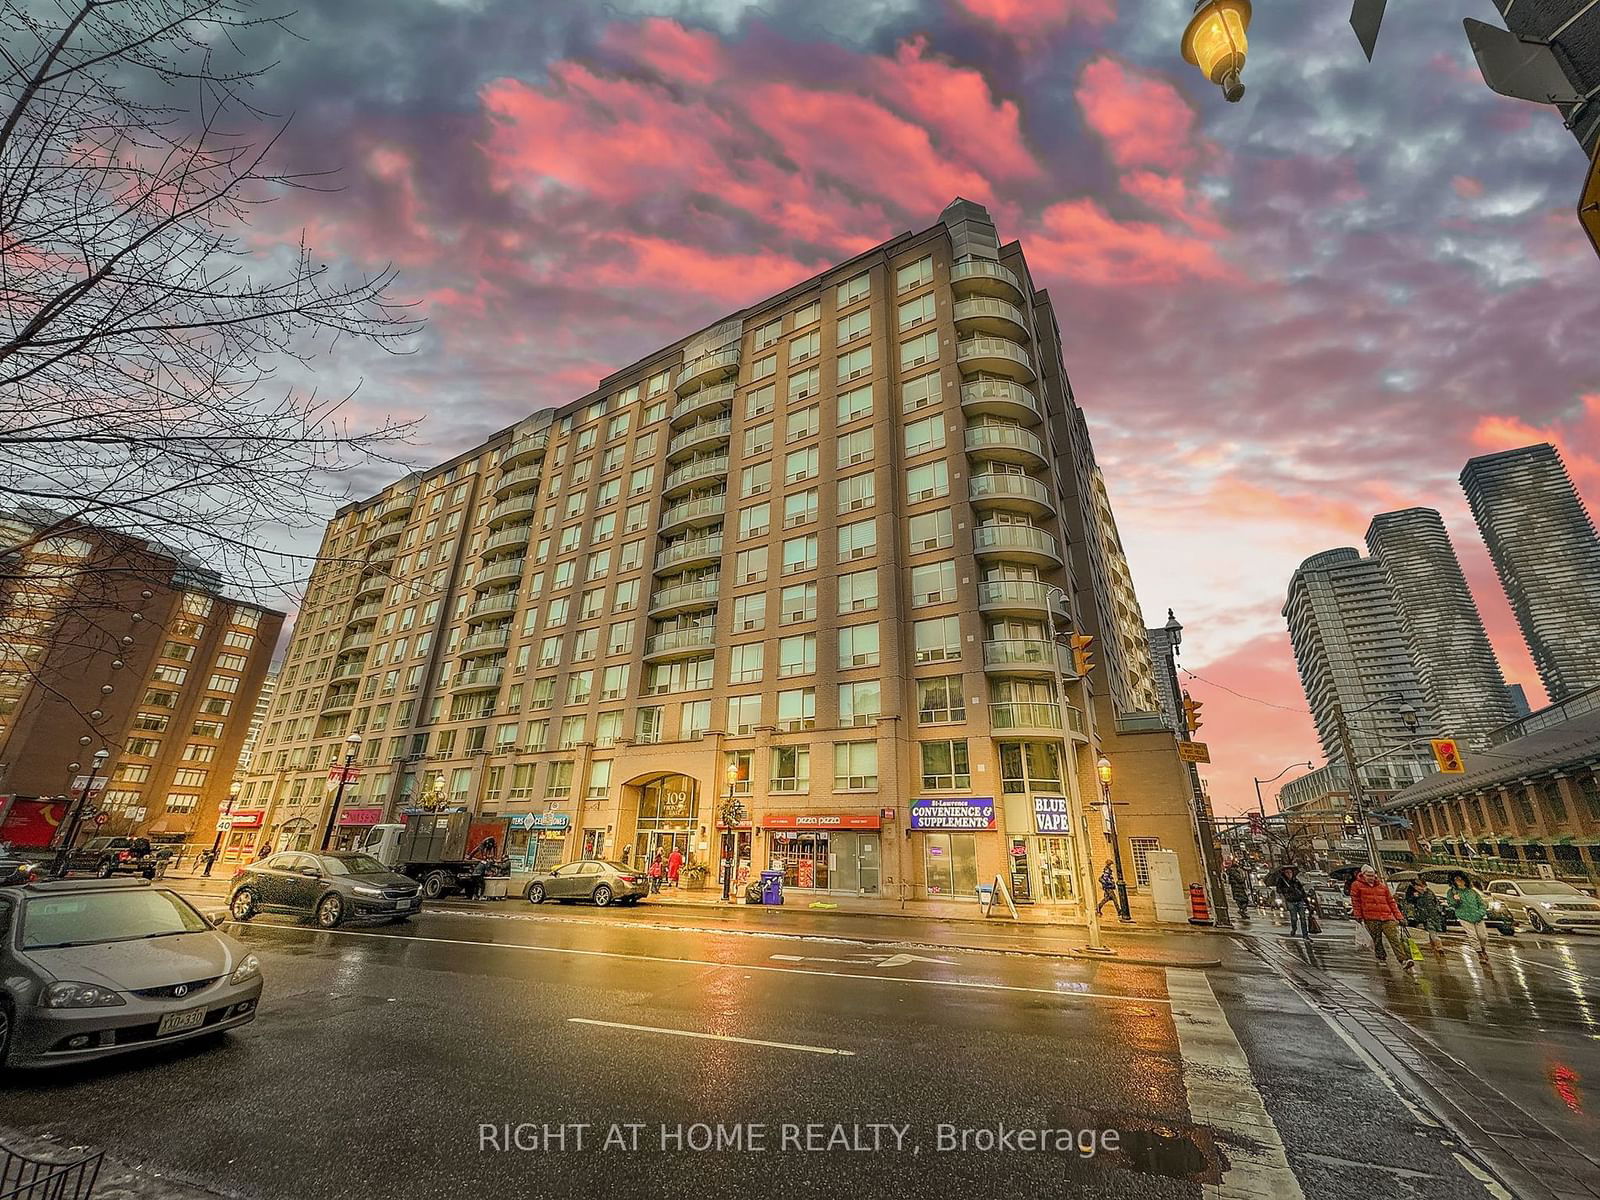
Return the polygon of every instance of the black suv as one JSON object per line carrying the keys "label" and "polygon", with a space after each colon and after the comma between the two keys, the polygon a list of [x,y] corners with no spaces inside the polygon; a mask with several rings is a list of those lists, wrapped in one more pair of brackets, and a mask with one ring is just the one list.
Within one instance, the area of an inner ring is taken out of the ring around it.
{"label": "black suv", "polygon": [[156,871],[156,858],[148,841],[143,838],[117,837],[94,837],[73,850],[69,856],[67,866],[69,871],[89,872],[104,879],[119,874],[141,875],[147,879],[154,879]]}

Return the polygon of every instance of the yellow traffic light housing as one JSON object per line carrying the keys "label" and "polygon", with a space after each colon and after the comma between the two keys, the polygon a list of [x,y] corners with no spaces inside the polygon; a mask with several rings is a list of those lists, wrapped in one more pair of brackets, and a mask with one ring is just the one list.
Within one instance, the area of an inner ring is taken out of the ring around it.
{"label": "yellow traffic light housing", "polygon": [[1072,634],[1070,640],[1074,674],[1080,678],[1088,676],[1095,667],[1090,652],[1094,639],[1092,635]]}
{"label": "yellow traffic light housing", "polygon": [[1203,723],[1200,717],[1200,710],[1203,706],[1203,702],[1192,699],[1185,690],[1183,697],[1184,720],[1187,731],[1191,734],[1196,733],[1201,727]]}

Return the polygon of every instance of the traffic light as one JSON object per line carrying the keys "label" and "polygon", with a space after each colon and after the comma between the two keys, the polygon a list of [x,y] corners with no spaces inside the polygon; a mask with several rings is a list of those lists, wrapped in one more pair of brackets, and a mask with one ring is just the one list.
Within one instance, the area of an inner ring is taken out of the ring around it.
{"label": "traffic light", "polygon": [[1081,678],[1089,675],[1095,665],[1090,653],[1094,638],[1090,635],[1072,634],[1070,640],[1074,674]]}
{"label": "traffic light", "polygon": [[1457,741],[1453,739],[1432,739],[1430,743],[1438,772],[1448,774],[1461,774],[1466,772]]}
{"label": "traffic light", "polygon": [[1203,706],[1203,702],[1192,699],[1185,690],[1183,697],[1184,720],[1187,731],[1191,734],[1196,733],[1201,727],[1203,723],[1200,717],[1200,710]]}

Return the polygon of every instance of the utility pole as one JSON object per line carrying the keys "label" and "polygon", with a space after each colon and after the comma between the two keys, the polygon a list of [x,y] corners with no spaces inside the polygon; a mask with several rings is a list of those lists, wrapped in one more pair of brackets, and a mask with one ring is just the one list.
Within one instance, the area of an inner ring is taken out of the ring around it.
{"label": "utility pole", "polygon": [[333,836],[335,825],[345,788],[350,778],[358,750],[363,741],[362,734],[352,733],[345,739],[349,750],[345,756],[333,801],[330,807],[320,846],[321,852],[327,852]]}
{"label": "utility pole", "polygon": [[1336,705],[1333,710],[1341,747],[1348,773],[1352,807],[1364,835],[1370,860],[1380,880],[1386,880],[1386,873],[1377,847],[1375,835],[1367,814],[1367,804],[1348,724],[1342,706]]}
{"label": "utility pole", "polygon": [[73,806],[67,824],[63,841],[52,867],[51,875],[58,879],[65,876],[71,853],[82,823],[84,811],[98,773],[109,756],[109,752],[103,748],[95,752],[83,786]]}

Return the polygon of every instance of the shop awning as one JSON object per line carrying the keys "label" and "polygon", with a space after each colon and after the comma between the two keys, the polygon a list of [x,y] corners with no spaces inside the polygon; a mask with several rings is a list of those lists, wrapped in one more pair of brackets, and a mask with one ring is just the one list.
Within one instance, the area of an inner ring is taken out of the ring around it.
{"label": "shop awning", "polygon": [[147,836],[165,835],[189,832],[192,826],[193,815],[181,815],[168,813],[159,818],[148,827],[145,832]]}

